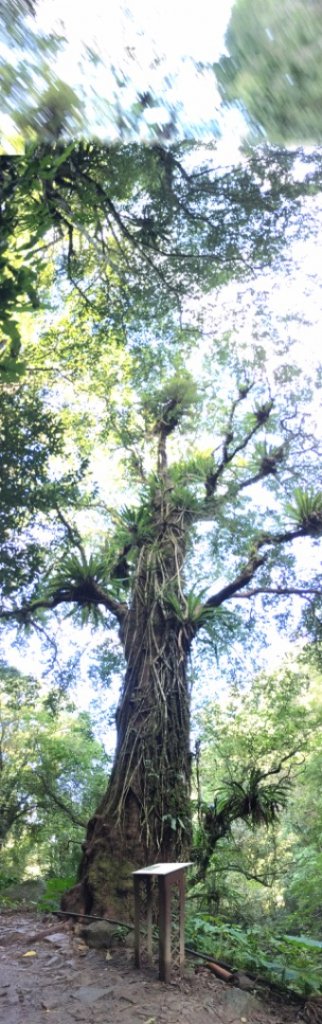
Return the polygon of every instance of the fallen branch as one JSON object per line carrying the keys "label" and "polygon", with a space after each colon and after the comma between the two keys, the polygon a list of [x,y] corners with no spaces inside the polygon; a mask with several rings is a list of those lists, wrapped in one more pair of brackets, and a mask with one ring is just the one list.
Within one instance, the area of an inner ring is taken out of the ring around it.
{"label": "fallen branch", "polygon": [[234,977],[233,973],[228,971],[215,962],[207,960],[204,965],[208,969],[213,973],[221,980],[228,982],[232,981],[233,977]]}

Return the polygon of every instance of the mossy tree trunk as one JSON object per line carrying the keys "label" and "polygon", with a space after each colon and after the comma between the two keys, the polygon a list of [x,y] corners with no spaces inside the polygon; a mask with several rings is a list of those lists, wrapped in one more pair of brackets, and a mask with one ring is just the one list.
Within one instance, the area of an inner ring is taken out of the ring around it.
{"label": "mossy tree trunk", "polygon": [[161,860],[186,859],[191,841],[190,785],[191,759],[189,748],[190,704],[187,663],[193,632],[191,624],[177,617],[167,599],[167,591],[181,596],[182,576],[187,526],[186,513],[171,502],[171,493],[164,478],[155,501],[154,515],[155,539],[142,545],[137,563],[130,607],[121,615],[120,632],[127,665],[121,697],[116,716],[117,744],[114,763],[107,791],[88,826],[77,886],[64,896],[64,907],[94,914],[115,914],[126,919],[132,912],[132,871],[141,866]]}

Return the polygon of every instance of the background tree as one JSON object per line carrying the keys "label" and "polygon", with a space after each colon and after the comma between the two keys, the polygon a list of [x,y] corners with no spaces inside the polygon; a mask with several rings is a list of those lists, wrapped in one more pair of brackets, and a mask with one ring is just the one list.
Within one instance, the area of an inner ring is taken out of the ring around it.
{"label": "background tree", "polygon": [[21,878],[26,867],[44,876],[48,874],[71,875],[77,865],[80,847],[89,814],[104,788],[108,760],[100,743],[94,739],[88,713],[76,713],[76,708],[61,695],[45,693],[35,699],[36,682],[3,664],[1,670],[0,715],[0,816],[1,874],[11,873]]}
{"label": "background tree", "polygon": [[235,0],[226,36],[228,55],[222,57],[216,69],[224,100],[241,104],[253,124],[258,141],[264,135],[273,143],[320,144],[322,135],[320,112],[322,93],[322,82],[320,68],[320,50],[322,31],[322,17],[320,5],[316,0],[299,0],[295,2],[271,0],[267,3],[262,0]]}
{"label": "background tree", "polygon": [[205,705],[200,715],[197,765],[198,819],[196,806],[196,859],[201,865],[204,857],[209,858],[205,879],[196,877],[188,893],[188,935],[195,945],[235,966],[303,994],[321,991],[321,902],[319,886],[321,854],[320,850],[321,808],[317,783],[321,752],[321,678],[314,665],[310,647],[289,658],[272,672],[248,679],[245,688],[230,687]]}
{"label": "background tree", "polygon": [[[281,917],[281,891],[292,885],[292,870],[290,866],[290,848],[294,854],[294,826],[301,828],[299,802],[305,799],[308,812],[316,803],[308,795],[312,769],[319,744],[321,709],[318,695],[319,681],[304,655],[296,662],[286,663],[269,675],[264,674],[254,679],[244,692],[236,689],[207,704],[200,714],[200,734],[198,759],[200,835],[196,850],[197,862],[208,867],[206,888],[220,913],[234,914],[244,924],[260,921],[262,913],[271,918],[275,899],[275,915]],[[297,833],[295,846],[302,841]],[[260,826],[265,826],[265,836]],[[254,914],[251,904],[254,899]]]}
{"label": "background tree", "polygon": [[[212,166],[189,170],[176,151],[118,151],[82,146],[69,151],[40,151],[23,161],[14,199],[22,215],[13,232],[25,231],[24,249],[33,264],[35,241],[28,233],[41,213],[38,233],[49,231],[50,283],[54,278],[56,305],[51,319],[21,350],[27,366],[41,375],[40,395],[45,408],[58,404],[65,442],[64,467],[70,472],[86,453],[87,463],[77,477],[78,493],[58,492],[62,463],[50,457],[46,469],[58,482],[52,501],[28,518],[28,530],[42,552],[42,564],[28,581],[2,602],[2,623],[27,626],[36,621],[45,629],[54,612],[59,631],[63,610],[74,611],[79,625],[88,620],[118,631],[126,669],[117,717],[117,753],[106,794],[89,824],[78,886],[65,901],[68,906],[98,913],[114,910],[127,915],[132,870],[150,859],[184,857],[191,843],[189,714],[190,706],[189,658],[193,642],[210,630],[214,645],[242,623],[247,634],[250,602],[257,597],[273,603],[294,593],[306,599],[321,592],[314,571],[300,573],[292,555],[294,542],[308,538],[317,544],[322,528],[321,497],[313,491],[319,451],[312,443],[312,426],[306,404],[314,398],[308,382],[303,394],[287,363],[268,371],[262,345],[240,351],[232,338],[220,340],[211,330],[216,285],[277,260],[287,224],[294,235],[302,229],[300,193],[317,188],[318,172],[313,168],[310,182],[297,183],[293,155],[265,155],[222,175]],[[29,189],[36,168],[37,186]],[[27,522],[18,527],[23,540]],[[293,498],[295,483],[302,487]]]}

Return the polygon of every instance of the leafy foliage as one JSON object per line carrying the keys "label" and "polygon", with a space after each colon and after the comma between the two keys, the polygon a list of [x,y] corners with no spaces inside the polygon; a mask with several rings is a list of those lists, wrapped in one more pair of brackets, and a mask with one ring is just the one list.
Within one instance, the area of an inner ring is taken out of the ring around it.
{"label": "leafy foliage", "polygon": [[233,779],[227,782],[224,793],[218,805],[218,812],[236,819],[250,819],[251,824],[255,825],[264,824],[268,826],[276,821],[281,810],[285,808],[291,783],[289,779],[281,780],[275,783],[263,784],[263,775],[260,769],[254,767],[250,769],[249,778],[243,782]]}
{"label": "leafy foliage", "polygon": [[46,692],[36,698],[37,685],[35,680],[23,677],[17,672],[2,664],[0,696],[0,794],[1,816],[0,838],[2,867],[8,877],[9,872],[21,879],[26,868],[40,874],[65,872],[76,867],[79,854],[79,848],[88,815],[104,787],[108,761],[100,745],[93,737],[89,716],[85,713],[76,713],[75,707],[60,696],[59,707],[54,713]]}
{"label": "leafy foliage", "polygon": [[61,898],[64,892],[75,883],[75,877],[71,875],[63,877],[55,877],[47,879],[45,888],[38,902],[37,910],[49,913],[55,910],[59,910]]}
{"label": "leafy foliage", "polygon": [[254,987],[259,979],[273,982],[275,986],[306,996],[320,992],[322,988],[321,955],[322,942],[310,940],[303,936],[294,936],[282,935],[261,926],[256,926],[246,930],[234,924],[229,924],[224,920],[205,915],[187,917],[187,939],[215,959],[224,960],[234,968],[246,970],[254,980]]}
{"label": "leafy foliage", "polygon": [[258,138],[265,134],[272,143],[321,143],[320,109],[322,92],[319,55],[319,42],[322,26],[320,5],[314,0],[297,0],[290,6],[287,0],[280,2],[273,0],[239,0],[234,4],[226,38],[229,56],[222,57],[216,69],[224,98],[242,103]]}
{"label": "leafy foliage", "polygon": [[[246,694],[233,693],[224,707],[222,699],[202,712],[203,734],[197,760],[199,787],[199,824],[196,828],[196,861],[200,864],[212,840],[212,856],[208,856],[206,877],[203,882],[198,874],[192,888],[193,897],[190,914],[191,936],[195,944],[236,967],[243,967],[260,977],[268,977],[282,986],[304,994],[322,990],[319,961],[321,938],[321,902],[319,884],[321,865],[320,845],[321,807],[318,780],[321,763],[321,701],[320,678],[306,652],[297,661],[273,674],[255,678]],[[203,797],[212,790],[217,794],[211,805]]]}

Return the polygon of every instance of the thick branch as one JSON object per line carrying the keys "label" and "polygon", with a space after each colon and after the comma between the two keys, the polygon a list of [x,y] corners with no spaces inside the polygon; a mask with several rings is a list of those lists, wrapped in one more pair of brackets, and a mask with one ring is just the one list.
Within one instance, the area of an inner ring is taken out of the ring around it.
{"label": "thick branch", "polygon": [[20,607],[16,607],[11,609],[0,608],[0,619],[7,620],[16,620],[27,624],[30,620],[31,616],[39,609],[54,611],[60,604],[75,603],[81,606],[86,604],[101,605],[108,611],[115,615],[119,622],[123,622],[124,617],[127,611],[127,606],[117,600],[93,581],[83,581],[85,582],[77,586],[67,586],[58,590],[49,598],[40,598],[25,604]]}
{"label": "thick branch", "polygon": [[[211,595],[205,603],[205,607],[218,607],[227,600],[233,597],[238,597],[240,592],[244,589],[253,578],[259,567],[265,563],[267,557],[267,553],[260,554],[260,550],[266,546],[274,547],[286,543],[288,543],[299,537],[310,536],[311,533],[310,528],[303,526],[293,530],[278,534],[271,534],[267,533],[262,535],[254,542],[251,555],[243,570],[232,582],[220,590],[217,594]],[[263,588],[264,593],[267,588]]]}
{"label": "thick branch", "polygon": [[248,870],[241,865],[233,864],[228,865],[224,865],[221,867],[216,866],[216,874],[221,873],[231,872],[243,874],[246,879],[250,880],[254,880],[264,886],[269,888],[272,884],[275,879],[275,875],[272,873],[270,878],[267,876],[258,875]]}
{"label": "thick branch", "polygon": [[282,771],[282,766],[299,752],[300,744],[298,746],[287,753],[281,758],[277,765],[268,769],[265,771],[259,771],[258,776],[258,782],[260,782],[265,779],[266,779],[272,775],[278,774]]}
{"label": "thick branch", "polygon": [[229,584],[224,587],[216,594],[209,597],[205,603],[205,607],[218,607],[227,600],[234,596],[237,596],[238,592],[248,585],[258,568],[263,565],[266,559],[265,555],[255,557],[248,562],[243,571]]}

